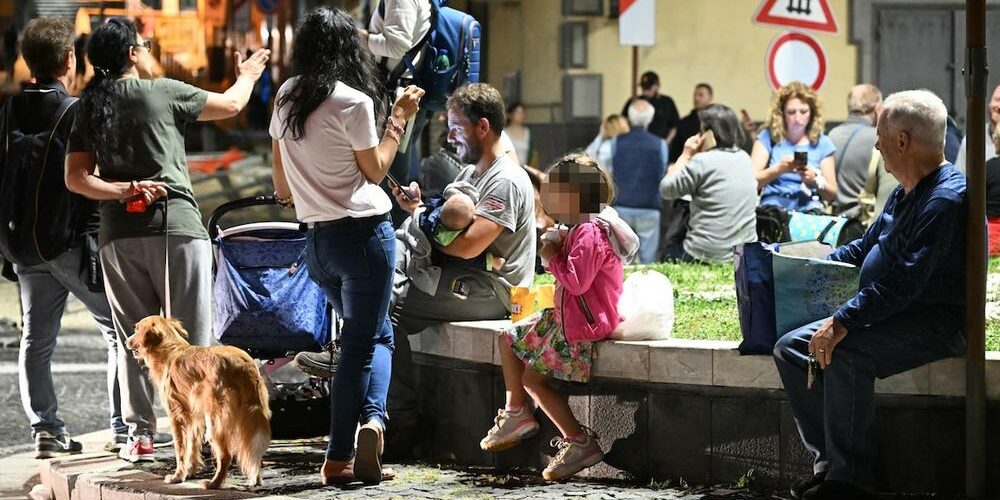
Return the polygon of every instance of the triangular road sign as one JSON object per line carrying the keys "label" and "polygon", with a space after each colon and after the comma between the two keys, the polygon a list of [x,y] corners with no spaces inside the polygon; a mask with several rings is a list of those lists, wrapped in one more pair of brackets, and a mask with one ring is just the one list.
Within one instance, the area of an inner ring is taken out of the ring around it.
{"label": "triangular road sign", "polygon": [[829,5],[829,0],[765,0],[755,13],[753,19],[754,23],[783,26],[805,30],[812,30],[830,33],[838,33],[839,27]]}

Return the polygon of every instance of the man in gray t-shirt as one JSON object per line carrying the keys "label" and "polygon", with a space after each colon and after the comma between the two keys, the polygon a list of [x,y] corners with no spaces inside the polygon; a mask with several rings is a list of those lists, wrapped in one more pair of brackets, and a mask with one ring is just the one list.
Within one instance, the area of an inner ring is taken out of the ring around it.
{"label": "man in gray t-shirt", "polygon": [[[388,404],[392,419],[386,433],[386,453],[396,458],[410,453],[417,439],[424,434],[419,428],[418,394],[407,334],[417,334],[429,326],[447,321],[501,319],[509,315],[511,285],[528,286],[532,283],[536,251],[534,190],[526,171],[509,158],[500,142],[505,116],[505,108],[499,92],[487,84],[471,84],[457,90],[448,101],[448,141],[454,146],[462,162],[469,165],[460,172],[456,180],[472,183],[481,192],[474,222],[450,244],[439,249],[444,255],[456,258],[456,262],[441,261],[441,275],[436,293],[427,294],[403,280],[398,285],[390,311],[395,331],[395,346]],[[457,259],[471,259],[486,251],[506,261],[496,273],[461,266]],[[400,206],[412,213],[420,201],[408,202],[397,189],[395,193]],[[413,198],[419,199],[419,190],[411,186]]]}
{"label": "man in gray t-shirt", "polygon": [[878,88],[869,84],[861,84],[852,88],[848,96],[848,117],[844,123],[832,129],[827,135],[836,146],[835,159],[836,175],[838,191],[835,199],[832,204],[835,214],[856,215],[855,209],[858,205],[858,198],[867,181],[872,150],[877,139],[874,123],[881,106],[882,96]]}
{"label": "man in gray t-shirt", "polygon": [[503,266],[496,271],[500,282],[508,289],[513,286],[530,286],[533,279],[536,243],[536,232],[534,226],[534,191],[526,171],[511,160],[509,156],[503,155],[498,158],[487,171],[480,175],[476,174],[477,166],[469,165],[459,173],[456,180],[472,183],[481,193],[480,201],[476,208],[476,216],[486,218],[504,228],[488,247],[489,253],[507,259]]}

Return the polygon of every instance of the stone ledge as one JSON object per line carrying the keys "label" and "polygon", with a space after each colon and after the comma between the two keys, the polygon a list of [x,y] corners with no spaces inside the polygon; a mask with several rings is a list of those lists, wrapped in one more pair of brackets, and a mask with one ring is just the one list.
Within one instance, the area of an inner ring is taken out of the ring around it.
{"label": "stone ledge", "polygon": [[192,482],[177,484],[167,484],[163,482],[163,476],[140,470],[113,455],[105,454],[84,455],[46,461],[41,464],[42,483],[49,491],[55,500],[153,500],[176,499],[244,499],[249,498],[272,499],[289,499],[283,496],[268,496],[234,489],[206,490]]}
{"label": "stone ledge", "polygon": [[[167,484],[163,482],[163,476],[139,469],[132,464],[118,458],[116,454],[101,451],[60,457],[42,461],[31,467],[38,472],[42,488],[32,494],[38,497],[59,500],[145,500],[211,498],[215,499],[282,498],[249,491],[229,489],[217,490],[204,490],[192,481],[182,484]],[[83,442],[85,449],[98,449],[106,438],[104,430],[76,437]],[[157,447],[157,455],[168,456],[173,454],[173,445]],[[158,427],[167,428],[170,424],[164,416],[158,420]]]}
{"label": "stone ledge", "polygon": [[[768,356],[741,356],[736,350],[738,341],[724,341],[670,339],[644,342],[608,341],[599,343],[592,373],[596,377],[658,383],[762,389],[783,389],[772,359]],[[498,332],[511,324],[509,320],[492,320],[448,323],[429,328],[411,337],[411,348],[415,352],[479,363],[500,365],[496,341]],[[876,382],[876,391],[881,394],[929,396],[965,396],[965,363],[963,358],[951,358],[932,363]],[[987,352],[986,377],[988,399],[1000,400],[1000,352]]]}

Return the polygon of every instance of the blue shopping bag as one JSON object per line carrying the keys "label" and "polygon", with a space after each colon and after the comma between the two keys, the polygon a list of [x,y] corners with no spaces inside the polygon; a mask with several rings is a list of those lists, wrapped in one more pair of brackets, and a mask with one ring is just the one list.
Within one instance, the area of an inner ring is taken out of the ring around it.
{"label": "blue shopping bag", "polygon": [[797,257],[775,253],[772,262],[774,281],[774,296],[776,336],[779,336],[812,322],[829,317],[845,302],[857,294],[859,281],[859,268],[849,264],[822,259]]}
{"label": "blue shopping bag", "polygon": [[859,267],[818,258],[783,254],[779,252],[783,247],[791,253],[795,244],[769,245],[757,242],[743,245],[734,249],[736,266],[735,275],[738,309],[743,340],[738,349],[741,354],[770,354],[779,336],[811,322],[830,316],[842,304],[858,292]]}
{"label": "blue shopping bag", "polygon": [[734,248],[736,294],[740,324],[743,340],[737,349],[742,354],[769,354],[773,349],[776,339],[776,332],[773,277],[773,253],[766,244],[757,242],[740,245]]}

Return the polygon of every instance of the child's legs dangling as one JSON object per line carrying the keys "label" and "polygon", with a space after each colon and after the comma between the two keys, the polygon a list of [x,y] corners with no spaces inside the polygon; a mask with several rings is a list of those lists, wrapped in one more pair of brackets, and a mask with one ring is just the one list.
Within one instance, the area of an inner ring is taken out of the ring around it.
{"label": "child's legs dangling", "polygon": [[531,370],[526,370],[523,361],[516,356],[510,344],[509,338],[505,335],[501,335],[498,339],[498,346],[500,354],[506,393],[506,397],[505,401],[507,409],[516,409],[524,406],[526,401],[525,387],[522,382],[522,377],[525,372]]}
{"label": "child's legs dangling", "polygon": [[[531,369],[524,369],[522,364],[522,374],[521,382],[524,388],[536,403],[557,427],[564,438],[578,437],[585,432],[573,414],[568,404],[568,399],[549,386],[547,377]],[[508,379],[505,365],[505,381]]]}

